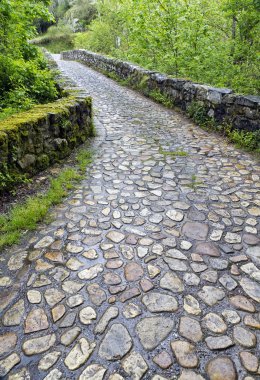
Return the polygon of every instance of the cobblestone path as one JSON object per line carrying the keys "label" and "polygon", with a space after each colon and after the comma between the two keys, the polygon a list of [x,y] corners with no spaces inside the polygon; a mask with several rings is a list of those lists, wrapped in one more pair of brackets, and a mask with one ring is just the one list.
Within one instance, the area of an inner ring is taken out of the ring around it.
{"label": "cobblestone path", "polygon": [[60,68],[93,96],[96,111],[95,122],[100,136],[96,140],[96,157],[87,174],[86,178],[63,204],[55,209],[55,221],[48,226],[41,226],[26,245],[18,247],[1,256],[0,297],[1,322],[0,347],[0,378],[12,380],[49,380],[64,379],[95,380],[146,379],[213,380],[260,379],[259,347],[260,343],[260,249],[259,242],[260,190],[259,165],[251,158],[225,143],[222,138],[206,133],[179,114],[169,110],[114,82],[78,63],[58,61]]}

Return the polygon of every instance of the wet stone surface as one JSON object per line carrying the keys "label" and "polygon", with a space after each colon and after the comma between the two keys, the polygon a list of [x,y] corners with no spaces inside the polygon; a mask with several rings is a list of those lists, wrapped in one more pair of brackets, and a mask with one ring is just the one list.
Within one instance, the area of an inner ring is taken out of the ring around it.
{"label": "wet stone surface", "polygon": [[[167,109],[76,62],[58,61],[61,69],[93,96],[97,134],[93,141],[94,161],[87,170],[85,178],[62,204],[51,210],[51,224],[39,226],[38,230],[25,236],[21,245],[6,250],[0,257],[0,378],[4,380],[85,380],[136,380],[245,380],[260,379],[260,246],[259,241],[260,165],[250,156],[225,143],[221,137],[204,132],[180,114]],[[184,150],[188,155],[170,154]]]}

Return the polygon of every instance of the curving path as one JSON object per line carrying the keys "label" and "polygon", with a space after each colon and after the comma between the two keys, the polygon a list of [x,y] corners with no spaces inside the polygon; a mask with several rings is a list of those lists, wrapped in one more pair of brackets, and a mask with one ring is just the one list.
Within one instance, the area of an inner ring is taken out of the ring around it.
{"label": "curving path", "polygon": [[260,193],[260,166],[249,156],[238,151],[218,137],[203,131],[182,116],[155,103],[78,63],[61,61],[56,57],[60,68],[93,96],[96,112],[95,121],[99,134],[95,144],[96,154],[95,161],[88,170],[86,178],[63,204],[53,210],[55,221],[48,226],[42,226],[22,245],[1,256],[0,295],[0,378],[12,380],[49,380],[64,379],[95,380],[146,379],[213,380],[260,379],[260,312],[260,252],[259,239]]}

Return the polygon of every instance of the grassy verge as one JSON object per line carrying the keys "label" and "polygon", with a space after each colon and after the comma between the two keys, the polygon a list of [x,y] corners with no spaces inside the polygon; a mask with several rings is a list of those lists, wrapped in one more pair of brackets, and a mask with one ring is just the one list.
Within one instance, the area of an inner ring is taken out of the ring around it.
{"label": "grassy verge", "polygon": [[18,242],[23,234],[27,231],[36,229],[38,223],[42,221],[46,217],[50,207],[59,204],[62,200],[62,199],[68,195],[68,191],[74,188],[75,184],[84,178],[84,173],[86,168],[92,161],[92,155],[91,151],[81,149],[76,157],[77,165],[76,169],[69,168],[63,170],[56,178],[51,179],[49,188],[47,192],[43,194],[41,194],[28,198],[24,204],[14,206],[7,215],[0,215],[0,249]]}
{"label": "grassy verge", "polygon": [[52,53],[57,54],[55,53],[60,53],[61,51],[70,50],[74,48],[74,43],[75,35],[68,26],[53,26],[49,28],[47,33],[38,37],[31,41],[34,44],[45,48]]}
{"label": "grassy verge", "polygon": [[38,40],[40,41],[35,41],[34,43],[40,47],[42,47],[54,54],[58,54],[64,51],[70,50],[74,48],[73,43],[73,42],[68,41],[65,39],[59,38],[61,39],[57,39],[45,41]]}

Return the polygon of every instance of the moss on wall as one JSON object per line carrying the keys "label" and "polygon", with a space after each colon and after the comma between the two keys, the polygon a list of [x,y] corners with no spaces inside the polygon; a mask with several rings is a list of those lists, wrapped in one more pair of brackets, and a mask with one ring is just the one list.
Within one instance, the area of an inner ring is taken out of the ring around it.
{"label": "moss on wall", "polygon": [[92,115],[92,100],[84,91],[76,88],[72,89],[65,89],[64,93],[66,96],[52,103],[40,105],[34,107],[28,111],[16,114],[0,122],[0,193],[11,188],[19,182],[23,182],[29,177],[65,157],[77,146],[94,134]]}

